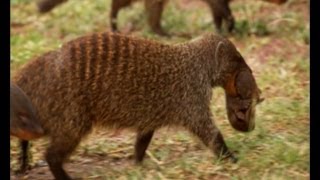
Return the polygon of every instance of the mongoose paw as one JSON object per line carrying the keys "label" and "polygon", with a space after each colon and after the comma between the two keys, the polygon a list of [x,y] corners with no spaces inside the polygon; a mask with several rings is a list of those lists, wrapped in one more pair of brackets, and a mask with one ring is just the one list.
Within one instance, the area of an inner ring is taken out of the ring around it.
{"label": "mongoose paw", "polygon": [[136,166],[142,166],[143,165],[143,161],[141,160],[135,159],[134,162]]}
{"label": "mongoose paw", "polygon": [[84,178],[76,177],[74,178],[71,179],[73,180],[84,180]]}
{"label": "mongoose paw", "polygon": [[44,14],[49,12],[55,7],[53,6],[48,5],[44,2],[39,2],[37,5],[38,9],[38,12],[42,14]]}
{"label": "mongoose paw", "polygon": [[222,35],[223,35],[223,33],[222,28],[216,28],[216,30],[217,34]]}
{"label": "mongoose paw", "polygon": [[164,37],[170,38],[172,36],[166,32],[162,30],[155,30],[154,32],[158,35]]}
{"label": "mongoose paw", "polygon": [[229,152],[228,154],[223,156],[223,157],[220,158],[225,161],[228,160],[232,162],[233,163],[237,163],[238,161],[238,159],[233,153]]}
{"label": "mongoose paw", "polygon": [[238,162],[238,158],[233,155],[232,155],[228,158],[230,159],[232,163],[237,163]]}
{"label": "mongoose paw", "polygon": [[31,166],[29,164],[27,167],[21,168],[15,171],[14,172],[15,175],[22,175],[26,174],[28,170],[31,170]]}
{"label": "mongoose paw", "polygon": [[118,29],[114,27],[112,27],[111,30],[113,33],[120,33]]}

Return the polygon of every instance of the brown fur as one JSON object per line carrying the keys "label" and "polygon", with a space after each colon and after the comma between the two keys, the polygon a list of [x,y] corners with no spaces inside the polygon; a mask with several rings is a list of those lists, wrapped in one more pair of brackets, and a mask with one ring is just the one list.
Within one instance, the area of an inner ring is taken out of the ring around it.
{"label": "brown fur", "polygon": [[[135,147],[135,155],[137,163],[141,162],[155,130],[165,126],[182,126],[195,135],[219,157],[228,157],[236,161],[236,159],[228,149],[219,130],[214,123],[210,109],[210,104],[212,88],[218,86],[225,87],[230,81],[235,82],[239,81],[233,75],[245,71],[244,76],[248,76],[248,86],[244,86],[249,94],[246,100],[259,101],[259,93],[250,69],[232,43],[226,39],[216,35],[210,34],[187,43],[172,45],[168,45],[149,40],[108,33],[99,33],[78,38],[63,45],[60,49],[48,53],[29,62],[15,74],[14,80],[26,93],[31,99],[38,112],[43,127],[51,140],[45,156],[52,172],[56,179],[71,179],[61,167],[65,160],[75,149],[83,137],[90,133],[94,126],[111,127],[116,129],[129,128],[137,131],[137,139]],[[242,120],[240,124],[235,114],[238,108],[243,108],[242,101],[241,94],[237,93],[232,96],[226,93],[227,100],[237,104],[227,104],[230,114],[230,121],[236,129],[243,131],[250,131],[252,122],[251,116],[256,104],[249,104],[248,110],[249,118]]]}
{"label": "brown fur", "polygon": [[[228,31],[230,32],[234,29],[235,21],[230,8],[229,4],[231,0],[201,0],[207,3],[210,8],[213,17],[214,23],[219,33],[222,31],[222,26],[224,20]],[[166,36],[170,35],[164,31],[161,25],[161,17],[166,4],[167,4],[168,0],[144,0],[146,12],[148,17],[148,23],[152,31],[159,35]],[[134,2],[139,1],[143,1],[141,0],[112,0],[110,16],[111,28],[114,32],[118,30],[117,25],[117,16],[119,11],[123,8],[130,6]],[[38,6],[39,12],[44,13],[51,11],[54,7],[68,0],[40,0]],[[274,3],[280,5],[288,1],[286,0],[262,0],[267,2]]]}

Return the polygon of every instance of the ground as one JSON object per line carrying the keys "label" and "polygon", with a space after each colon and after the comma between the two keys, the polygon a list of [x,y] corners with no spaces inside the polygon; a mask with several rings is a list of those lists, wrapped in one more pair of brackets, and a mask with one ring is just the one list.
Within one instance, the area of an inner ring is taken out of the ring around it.
{"label": "ground", "polygon": [[[279,6],[261,1],[249,0],[236,0],[231,3],[231,8],[236,19],[236,33],[227,36],[235,44],[252,69],[265,100],[257,109],[256,122],[256,129],[250,133],[240,133],[231,128],[226,117],[224,96],[222,89],[214,89],[214,96],[212,100],[212,109],[215,121],[221,130],[230,149],[237,152],[240,161],[235,164],[228,162],[218,161],[211,152],[185,130],[167,129],[162,129],[157,132],[149,148],[144,164],[140,167],[133,164],[132,158],[135,133],[127,131],[122,131],[114,134],[114,131],[99,129],[94,132],[84,141],[65,165],[67,171],[74,177],[82,177],[86,179],[230,179],[260,179],[264,180],[275,179],[309,179],[309,131],[309,64],[309,15],[308,2],[304,0],[289,0],[285,5]],[[38,14],[36,10],[35,1],[11,0],[11,75],[32,57],[58,47],[63,43],[76,37],[93,32],[109,30],[110,0],[84,0],[80,1],[72,0],[56,8],[50,13],[43,15]],[[132,7],[124,9],[119,15],[119,29],[124,33],[155,39],[170,44],[187,41],[204,33],[215,31],[209,10],[204,2],[197,0],[178,0],[169,2],[162,19],[164,28],[170,33],[175,35],[171,38],[164,38],[154,35],[147,25],[142,3],[135,3]],[[11,137],[11,161],[12,179],[53,179],[43,157],[47,143],[47,139],[40,139],[32,142],[31,154],[32,158],[32,169],[25,175],[17,176],[12,172],[18,168],[18,159],[19,149],[16,138]]]}

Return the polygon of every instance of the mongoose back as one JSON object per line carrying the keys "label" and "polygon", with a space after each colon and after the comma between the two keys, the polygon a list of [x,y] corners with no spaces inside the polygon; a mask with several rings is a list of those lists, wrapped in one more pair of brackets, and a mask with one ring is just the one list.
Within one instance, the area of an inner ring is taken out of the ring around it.
{"label": "mongoose back", "polygon": [[66,159],[75,149],[83,137],[90,133],[94,126],[111,127],[118,129],[127,128],[137,131],[137,137],[135,147],[135,159],[137,163],[142,162],[146,150],[151,140],[155,130],[165,126],[177,126],[184,127],[197,137],[219,157],[226,158],[236,161],[236,157],[228,149],[219,130],[214,123],[210,109],[210,102],[213,87],[219,86],[223,87],[226,93],[226,105],[228,112],[228,118],[232,126],[239,131],[250,131],[254,129],[254,117],[256,105],[261,101],[260,93],[250,68],[230,41],[222,37],[210,34],[187,43],[173,45],[163,44],[154,41],[110,33],[97,33],[81,37],[64,44],[60,49],[45,54],[29,62],[18,71],[14,77],[15,82],[25,91],[38,111],[41,123],[51,140],[45,156],[51,171],[56,179],[71,179],[62,166]]}
{"label": "mongoose back", "polygon": [[[210,9],[211,13],[213,17],[213,21],[219,33],[223,32],[222,31],[222,27],[224,21],[228,31],[231,32],[234,28],[235,22],[229,3],[233,0],[201,0],[206,2]],[[159,35],[166,36],[170,35],[165,31],[163,29],[161,23],[161,18],[166,4],[167,4],[168,0],[143,0],[144,2],[147,15],[148,23],[152,31]],[[130,6],[134,2],[139,1],[143,1],[141,0],[112,0],[110,16],[110,22],[111,28],[114,32],[118,30],[117,25],[117,16],[119,11],[123,8]],[[54,7],[68,0],[42,0],[38,2],[38,6],[39,12],[44,13],[51,11]],[[287,0],[263,0],[271,3],[280,4],[287,2]]]}
{"label": "mongoose back", "polygon": [[36,112],[30,100],[24,92],[15,84],[11,83],[10,86],[10,135],[18,137],[21,141],[21,157],[22,162],[21,163],[20,172],[24,172],[28,165],[27,148],[28,144],[27,140],[30,140],[38,138],[44,135],[44,131],[40,124],[40,123],[36,115]]}

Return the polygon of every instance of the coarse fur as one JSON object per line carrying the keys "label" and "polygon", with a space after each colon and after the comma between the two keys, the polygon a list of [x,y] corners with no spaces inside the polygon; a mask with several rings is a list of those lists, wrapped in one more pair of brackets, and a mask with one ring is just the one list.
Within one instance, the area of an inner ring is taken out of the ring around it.
{"label": "coarse fur", "polygon": [[219,157],[237,160],[228,149],[218,128],[215,126],[210,108],[210,103],[213,87],[221,86],[225,89],[229,121],[234,128],[241,131],[251,131],[254,127],[254,113],[255,105],[261,101],[259,90],[249,67],[231,42],[223,37],[212,34],[208,34],[193,41],[174,45],[162,44],[154,41],[105,32],[80,37],[65,44],[58,50],[49,52],[29,62],[16,73],[14,77],[15,82],[24,90],[38,110],[38,114],[43,128],[51,140],[45,156],[51,170],[56,179],[71,179],[62,167],[66,159],[75,149],[83,137],[90,133],[94,126],[107,127],[118,129],[128,128],[137,131],[137,138],[135,146],[135,159],[137,163],[142,162],[146,150],[152,138],[154,131],[165,126],[177,126],[184,127],[196,136]]}
{"label": "coarse fur", "polygon": [[[112,0],[110,16],[110,22],[112,31],[118,31],[117,24],[117,18],[119,11],[123,8],[130,6],[133,2],[140,1],[144,1],[145,5],[146,12],[148,20],[148,23],[152,31],[157,34],[163,36],[170,36],[166,31],[164,31],[161,25],[161,18],[166,4],[167,4],[168,0]],[[230,8],[229,3],[233,0],[202,0],[209,6],[213,19],[213,21],[219,33],[223,32],[222,31],[222,26],[224,21],[228,32],[230,32],[234,29],[235,23],[235,19]],[[44,13],[51,11],[54,7],[68,0],[42,0],[38,2],[38,6],[39,12]],[[268,2],[280,5],[288,1],[286,0],[262,0]]]}

